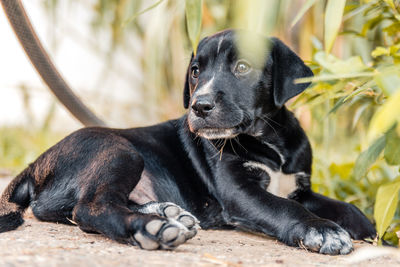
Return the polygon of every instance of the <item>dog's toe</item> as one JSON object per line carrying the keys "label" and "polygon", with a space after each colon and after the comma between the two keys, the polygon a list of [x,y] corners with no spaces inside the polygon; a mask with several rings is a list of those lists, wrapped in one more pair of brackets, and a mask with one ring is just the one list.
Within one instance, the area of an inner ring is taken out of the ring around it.
{"label": "dog's toe", "polygon": [[323,243],[323,235],[313,228],[311,228],[304,238],[303,245],[308,249],[315,252],[318,252],[321,247]]}
{"label": "dog's toe", "polygon": [[171,247],[172,248],[177,246],[183,243],[187,240],[185,233],[186,232],[181,233],[183,232],[178,228],[173,226],[165,229],[162,234],[162,239],[164,243],[169,244],[167,248],[166,246],[167,249]]}
{"label": "dog's toe", "polygon": [[145,228],[147,232],[154,236],[158,233],[162,226],[163,226],[164,222],[160,220],[153,220],[146,224]]}
{"label": "dog's toe", "polygon": [[169,218],[172,218],[178,216],[180,214],[181,210],[178,206],[172,205],[165,207],[163,211],[164,215]]}
{"label": "dog's toe", "polygon": [[353,247],[351,239],[349,235],[346,231],[345,231],[341,229],[337,230],[328,230],[324,235],[324,240],[323,244],[320,249],[320,253],[325,254],[335,255],[338,254],[342,254],[342,255],[350,253],[353,249]]}
{"label": "dog's toe", "polygon": [[199,223],[199,222],[196,217],[187,211],[175,204],[170,202],[165,202],[163,203],[158,203],[163,206],[164,206],[160,215],[168,218],[172,218],[179,221],[188,227],[193,227],[194,225]]}
{"label": "dog's toe", "polygon": [[190,230],[184,225],[177,221],[173,219],[165,219],[161,218],[159,219],[155,219],[150,221],[145,225],[143,230],[137,232],[133,235],[134,243],[140,246],[141,248],[149,250],[160,249],[173,249],[182,244],[195,235],[192,230]]}
{"label": "dog's toe", "polygon": [[176,239],[178,236],[180,231],[179,230],[177,227],[169,227],[165,229],[162,234],[162,238],[163,242],[169,242]]}
{"label": "dog's toe", "polygon": [[312,251],[317,252],[324,254],[334,255],[341,254],[346,254],[350,253],[353,249],[353,245],[349,234],[344,230],[334,223],[326,221],[320,225],[314,225],[314,227],[309,227],[306,231],[305,237],[301,240],[303,246],[308,249]]}
{"label": "dog's toe", "polygon": [[173,249],[179,245],[182,244],[188,240],[187,236],[190,231],[183,225],[176,221],[172,219],[168,219],[168,223],[165,224],[160,231],[158,235],[159,235],[159,239],[161,243],[161,247],[164,249]]}
{"label": "dog's toe", "polygon": [[159,248],[160,246],[160,244],[156,241],[144,235],[140,232],[137,232],[134,236],[134,238],[137,244],[142,248],[148,250],[154,250]]}
{"label": "dog's toe", "polygon": [[188,228],[191,228],[195,226],[196,222],[195,218],[193,216],[187,215],[186,214],[181,216],[178,219],[179,223],[180,222]]}

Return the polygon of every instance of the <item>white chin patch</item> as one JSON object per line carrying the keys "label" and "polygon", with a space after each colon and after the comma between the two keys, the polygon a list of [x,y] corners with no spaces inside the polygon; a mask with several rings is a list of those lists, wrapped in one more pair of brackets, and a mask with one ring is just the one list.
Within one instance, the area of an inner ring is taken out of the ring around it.
{"label": "white chin patch", "polygon": [[234,128],[220,129],[214,129],[207,128],[203,129],[199,129],[197,133],[198,135],[207,139],[227,139],[236,137],[239,134],[234,133]]}

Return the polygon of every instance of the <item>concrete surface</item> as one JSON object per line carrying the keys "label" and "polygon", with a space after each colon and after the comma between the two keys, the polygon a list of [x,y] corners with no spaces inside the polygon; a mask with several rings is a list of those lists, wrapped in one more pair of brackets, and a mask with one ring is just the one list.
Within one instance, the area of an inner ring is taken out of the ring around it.
{"label": "concrete surface", "polygon": [[[100,235],[90,234],[80,231],[77,227],[37,221],[29,210],[25,216],[26,223],[17,230],[0,234],[0,266],[139,266],[276,266],[344,266],[400,266],[400,255],[398,250],[392,249],[385,249],[381,250],[363,242],[355,242],[355,252],[346,256],[331,256],[321,255],[298,248],[292,248],[282,244],[273,239],[268,237],[233,231],[200,231],[196,237],[172,251],[146,251],[130,246],[117,243]],[[5,187],[9,180],[1,178],[0,183],[0,191]]]}

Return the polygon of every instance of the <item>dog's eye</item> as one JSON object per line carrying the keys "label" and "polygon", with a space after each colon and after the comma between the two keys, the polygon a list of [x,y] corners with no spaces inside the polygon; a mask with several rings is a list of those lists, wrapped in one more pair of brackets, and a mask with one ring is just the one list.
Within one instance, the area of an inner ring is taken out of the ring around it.
{"label": "dog's eye", "polygon": [[199,68],[197,66],[193,66],[191,69],[191,76],[194,78],[198,78],[200,73]]}
{"label": "dog's eye", "polygon": [[238,61],[238,63],[236,65],[235,72],[240,74],[244,74],[250,71],[251,67],[250,64],[245,61]]}

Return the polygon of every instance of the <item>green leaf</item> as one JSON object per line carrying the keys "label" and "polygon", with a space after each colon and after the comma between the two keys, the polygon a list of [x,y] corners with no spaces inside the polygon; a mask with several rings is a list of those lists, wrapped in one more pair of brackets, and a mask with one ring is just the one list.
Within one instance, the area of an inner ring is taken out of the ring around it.
{"label": "green leaf", "polygon": [[350,19],[356,15],[362,12],[363,12],[369,8],[370,8],[371,5],[375,4],[374,1],[369,1],[371,2],[365,3],[361,5],[357,8],[349,12],[345,15],[343,17],[343,21]]}
{"label": "green leaf", "polygon": [[374,81],[385,94],[386,95],[392,95],[397,92],[398,89],[400,89],[399,84],[400,86],[400,65],[395,64],[388,67],[385,67],[381,69],[379,69],[379,74],[378,74],[374,77]]}
{"label": "green leaf", "polygon": [[362,77],[371,77],[375,75],[375,73],[373,72],[362,72],[358,73],[351,73],[345,74],[347,73],[341,74],[331,74],[333,75],[328,74],[324,74],[312,77],[300,78],[294,80],[294,83],[298,84],[299,83],[317,82],[334,80],[343,79],[355,78]]}
{"label": "green leaf", "polygon": [[131,22],[136,19],[136,18],[144,13],[145,13],[156,7],[164,1],[165,0],[159,0],[152,5],[139,12],[136,13],[131,16],[122,23],[122,27],[124,27]]}
{"label": "green leaf", "polygon": [[334,56],[321,51],[316,53],[314,57],[315,61],[321,65],[325,69],[334,74],[345,74],[361,72],[370,69],[363,62],[360,56],[354,56],[349,58],[345,60],[341,60]]}
{"label": "green leaf", "polygon": [[396,54],[396,51],[397,53],[400,49],[400,44],[395,44],[397,45],[390,46],[389,50],[390,52],[390,54]]}
{"label": "green leaf", "polygon": [[389,55],[390,51],[388,49],[384,47],[379,46],[377,47],[372,51],[371,56],[375,58],[379,56],[385,55]]}
{"label": "green leaf", "polygon": [[379,87],[387,95],[391,95],[395,93],[399,89],[400,81],[400,66],[398,65],[395,65],[388,67],[381,70],[379,74],[374,77],[374,80]]}
{"label": "green leaf", "polygon": [[378,189],[374,209],[374,216],[376,223],[377,227],[377,231],[380,238],[383,236],[386,230],[389,226],[392,220],[396,210],[398,202],[398,195],[400,188],[400,181],[398,176],[395,181],[381,186]]}
{"label": "green leaf", "polygon": [[389,130],[390,126],[391,128],[395,122],[399,121],[400,117],[400,87],[396,92],[396,93],[389,97],[385,102],[374,114],[371,120],[368,132],[368,136],[369,140],[371,140],[380,134],[384,133]]}
{"label": "green leaf", "polygon": [[397,135],[396,127],[391,127],[393,128],[387,132],[386,137],[386,144],[384,154],[385,159],[388,164],[393,165],[400,165],[400,136]]}
{"label": "green leaf", "polygon": [[277,0],[250,0],[252,1],[244,0],[237,0],[228,2],[230,3],[233,18],[231,22],[233,27],[246,30],[237,34],[235,39],[235,43],[238,49],[239,56],[245,58],[249,58],[255,66],[261,67],[264,66],[266,58],[265,58],[268,53],[269,48],[269,44],[265,38],[255,38],[254,32],[263,35],[269,35],[275,28],[277,21],[281,1]]}
{"label": "green leaf", "polygon": [[396,8],[393,0],[384,0],[392,9],[396,10]]}
{"label": "green leaf", "polygon": [[386,137],[387,136],[383,135],[374,142],[367,150],[362,152],[357,159],[355,164],[354,171],[354,175],[357,180],[365,176],[367,172],[370,167],[377,159],[383,150],[385,146],[386,141]]}
{"label": "green leaf", "polygon": [[324,38],[325,50],[328,54],[331,50],[337,35],[341,25],[344,8],[347,0],[328,0],[325,13],[324,34]]}
{"label": "green leaf", "polygon": [[374,17],[363,24],[363,29],[361,31],[361,35],[366,36],[366,34],[370,31],[371,31],[379,24],[384,20],[385,20],[385,17],[381,14],[377,15],[379,16]]}
{"label": "green leaf", "polygon": [[202,10],[203,0],[186,0],[186,18],[188,34],[189,38],[191,42],[194,54],[196,54],[197,50],[197,46],[200,38],[201,29],[202,15]]}
{"label": "green leaf", "polygon": [[382,29],[382,31],[387,33],[388,35],[392,36],[397,34],[400,30],[400,22],[395,22],[397,23],[394,23]]}
{"label": "green leaf", "polygon": [[332,163],[329,167],[329,171],[332,176],[337,175],[341,177],[339,178],[343,180],[347,180],[351,177],[351,173],[354,166],[354,162],[350,162],[348,163],[344,163],[340,164]]}
{"label": "green leaf", "polygon": [[346,97],[341,97],[336,103],[332,109],[328,112],[328,115],[332,113],[335,113],[345,102]]}
{"label": "green leaf", "polygon": [[352,122],[352,129],[354,130],[361,117],[368,108],[369,107],[369,103],[366,103],[357,108],[354,114]]}
{"label": "green leaf", "polygon": [[315,0],[307,0],[307,2],[303,5],[298,13],[292,22],[290,27],[293,27],[304,15],[314,4],[317,1]]}
{"label": "green leaf", "polygon": [[372,82],[374,81],[370,80],[359,87],[346,97],[345,98],[343,101],[345,102],[354,97],[362,93],[372,87],[374,83]]}

